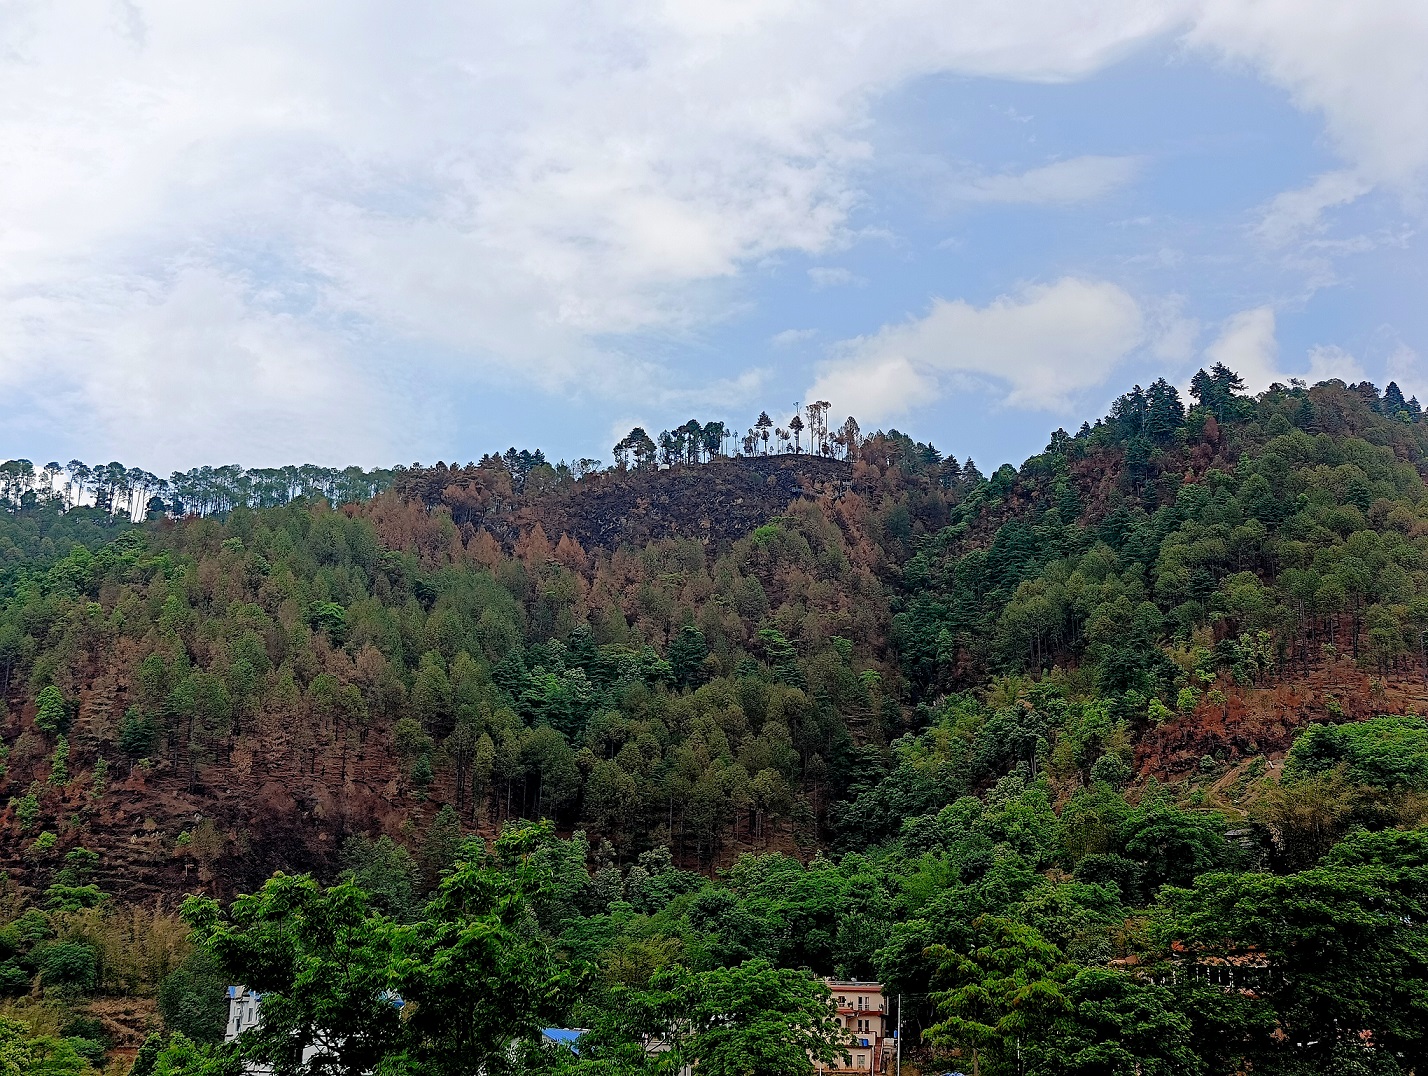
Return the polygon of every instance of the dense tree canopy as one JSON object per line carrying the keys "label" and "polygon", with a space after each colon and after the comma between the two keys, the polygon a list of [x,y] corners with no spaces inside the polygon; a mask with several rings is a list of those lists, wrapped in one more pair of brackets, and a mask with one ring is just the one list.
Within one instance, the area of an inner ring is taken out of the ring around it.
{"label": "dense tree canopy", "polygon": [[[1427,1021],[1428,743],[1421,692],[1428,616],[1428,442],[1419,406],[1394,386],[1289,384],[1250,398],[1233,370],[1197,374],[1187,401],[1164,379],[1120,396],[1108,416],[991,475],[902,434],[831,425],[824,401],[748,428],[695,419],[655,436],[638,428],[616,445],[613,469],[511,449],[469,464],[386,471],[208,468],[163,480],[119,466],[0,467],[0,627],[7,888],[0,903],[0,1070],[89,1074],[125,1034],[93,999],[132,999],[161,1027],[136,1060],[137,1073],[220,1073],[236,1054],[310,1071],[459,1072],[513,1068],[674,1074],[688,1060],[709,1071],[790,1075],[847,1047],[818,977],[877,979],[905,998],[905,1049],[927,1070],[1030,1074],[1422,1071]],[[264,1028],[223,1049],[214,994],[227,981],[264,992]],[[666,506],[667,528],[648,542],[599,524],[584,545],[556,520]],[[734,536],[704,522],[759,496],[778,504]],[[579,1053],[541,1041],[549,1022],[588,1029]]]}

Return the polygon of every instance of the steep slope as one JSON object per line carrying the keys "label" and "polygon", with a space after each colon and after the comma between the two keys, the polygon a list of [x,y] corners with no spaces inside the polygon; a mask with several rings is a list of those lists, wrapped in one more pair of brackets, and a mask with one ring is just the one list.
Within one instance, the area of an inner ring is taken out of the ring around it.
{"label": "steep slope", "polygon": [[[897,668],[889,649],[882,548],[869,538],[871,511],[850,485],[847,466],[824,459],[758,460],[611,478],[580,491],[519,499],[503,517],[455,522],[449,509],[386,496],[335,513],[320,502],[159,524],[130,532],[94,554],[83,548],[18,580],[5,607],[5,627],[25,656],[14,668],[8,691],[5,866],[22,878],[40,877],[73,845],[105,848],[102,882],[124,894],[250,886],[275,869],[329,868],[350,833],[388,831],[408,842],[440,841],[456,824],[490,830],[508,817],[551,813],[635,851],[659,834],[692,863],[707,863],[742,845],[816,841],[825,807],[846,784],[859,744],[880,744],[900,727]],[[585,534],[693,531],[692,536],[585,550],[560,521]]]}

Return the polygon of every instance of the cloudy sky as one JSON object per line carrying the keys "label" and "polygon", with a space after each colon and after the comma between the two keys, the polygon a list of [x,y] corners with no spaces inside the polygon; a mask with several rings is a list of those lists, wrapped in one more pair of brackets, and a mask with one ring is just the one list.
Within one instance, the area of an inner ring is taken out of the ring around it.
{"label": "cloudy sky", "polygon": [[1428,154],[1428,4],[1420,0],[660,0],[380,3],[364,0],[6,0],[0,21],[0,456],[121,461],[161,472],[202,463],[462,461],[511,444],[609,460],[611,443],[636,422],[657,430],[697,416],[745,428],[763,407],[781,422],[798,402],[822,397],[869,428],[895,426],[988,467],[1040,450],[1052,428],[1096,417],[1119,390],[1162,374],[1183,384],[1199,364],[1223,359],[1259,388],[1279,377],[1393,379],[1428,402],[1428,282],[1422,250]]}

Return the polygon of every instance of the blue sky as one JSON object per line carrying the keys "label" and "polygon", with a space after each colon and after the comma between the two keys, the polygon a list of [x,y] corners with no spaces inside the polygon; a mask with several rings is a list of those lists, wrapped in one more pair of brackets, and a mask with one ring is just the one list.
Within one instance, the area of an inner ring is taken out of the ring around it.
{"label": "blue sky", "polygon": [[1051,430],[1097,417],[1119,391],[1162,375],[1184,384],[1199,365],[1223,358],[1260,388],[1279,377],[1394,379],[1428,401],[1428,320],[1420,239],[1428,155],[1428,6],[1407,0],[1225,0],[975,3],[756,2],[490,5],[432,3],[415,15],[373,3],[92,3],[69,10],[20,3],[0,18],[0,131],[17,162],[0,179],[1,456],[121,461],[159,471],[211,463],[463,461],[511,444],[609,460],[609,445],[635,422],[657,431],[693,416],[747,427],[762,408],[783,421],[797,403],[822,397],[869,429],[894,426],[989,468],[1039,451]]}

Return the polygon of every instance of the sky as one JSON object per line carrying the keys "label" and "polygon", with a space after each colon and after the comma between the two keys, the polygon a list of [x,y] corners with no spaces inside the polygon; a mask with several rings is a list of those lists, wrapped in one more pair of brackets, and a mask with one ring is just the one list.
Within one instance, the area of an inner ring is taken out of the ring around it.
{"label": "sky", "polygon": [[783,424],[798,404],[821,399],[868,430],[895,427],[990,470],[1042,450],[1051,430],[1098,418],[1120,391],[1163,375],[1183,387],[1199,366],[1223,360],[1257,389],[1290,378],[1390,381],[1428,402],[1428,278],[1419,235],[1428,216],[1428,3],[1417,0],[531,0],[521,3],[226,0],[7,0],[0,20],[0,457],[121,462],[161,473],[203,464],[463,462],[509,446],[542,448],[550,458],[611,460],[610,446],[638,423],[653,432],[696,418],[746,429],[762,409]]}

